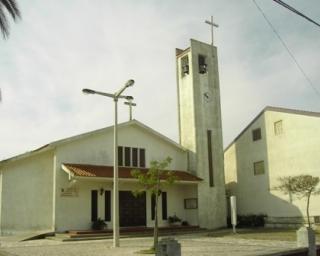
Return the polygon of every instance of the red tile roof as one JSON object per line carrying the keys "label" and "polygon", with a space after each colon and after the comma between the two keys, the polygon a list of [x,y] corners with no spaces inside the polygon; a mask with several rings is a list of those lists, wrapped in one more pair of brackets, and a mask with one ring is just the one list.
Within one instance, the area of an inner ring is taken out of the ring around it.
{"label": "red tile roof", "polygon": [[[113,178],[113,166],[90,165],[86,164],[78,164],[64,163],[63,165],[76,176],[83,177],[96,177],[109,178]],[[185,171],[172,170],[173,173],[176,178],[176,180],[181,181],[202,181],[202,179]],[[119,171],[118,174],[119,178],[131,179],[135,179],[134,178],[131,174],[131,170],[136,169],[132,167],[119,167]],[[145,168],[137,168],[143,172],[147,172],[149,170]],[[166,177],[161,177],[162,180]]]}

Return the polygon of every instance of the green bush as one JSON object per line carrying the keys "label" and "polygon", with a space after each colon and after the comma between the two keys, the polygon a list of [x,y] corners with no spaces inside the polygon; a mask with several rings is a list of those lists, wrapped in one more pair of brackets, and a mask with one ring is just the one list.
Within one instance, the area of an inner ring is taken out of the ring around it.
{"label": "green bush", "polygon": [[[237,215],[237,227],[240,228],[259,227],[263,227],[265,223],[265,218],[268,216],[264,214],[253,215],[255,214],[251,214],[249,215]],[[232,227],[231,221],[231,217],[228,217],[227,221],[228,227]]]}
{"label": "green bush", "polygon": [[98,218],[97,220],[92,223],[92,229],[95,230],[104,230],[107,226],[107,224],[102,219]]}

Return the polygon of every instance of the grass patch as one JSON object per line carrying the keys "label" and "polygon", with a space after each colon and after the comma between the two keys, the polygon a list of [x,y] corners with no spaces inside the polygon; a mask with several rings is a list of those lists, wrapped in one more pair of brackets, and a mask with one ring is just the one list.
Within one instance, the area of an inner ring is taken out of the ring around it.
{"label": "grass patch", "polygon": [[[224,237],[237,238],[244,239],[263,240],[267,240],[288,241],[296,241],[296,229],[279,229],[261,228],[258,228],[254,229],[238,229],[236,234],[233,233],[232,230],[228,229],[229,230],[223,230],[215,231],[208,233],[208,236],[213,237]],[[316,232],[316,237],[317,241],[320,241],[320,233],[318,229]]]}

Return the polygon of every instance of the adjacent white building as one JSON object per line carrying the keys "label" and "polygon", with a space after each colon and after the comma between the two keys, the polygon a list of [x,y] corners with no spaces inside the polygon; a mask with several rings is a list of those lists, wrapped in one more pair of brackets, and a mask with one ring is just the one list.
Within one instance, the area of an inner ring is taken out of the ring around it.
{"label": "adjacent white building", "polygon": [[[173,159],[169,168],[177,178],[175,184],[164,188],[161,193],[159,214],[160,226],[168,225],[167,217],[175,215],[192,225],[198,225],[204,228],[218,228],[226,225],[226,219],[221,119],[218,70],[217,65],[217,51],[215,47],[191,39],[191,47],[185,50],[177,50],[178,109],[179,113],[180,143],[175,142],[136,120],[130,121],[119,125],[119,212],[120,226],[153,226],[154,213],[152,196],[147,192],[136,199],[131,192],[139,188],[138,182],[130,174],[131,170],[136,168],[147,170],[151,160],[161,160],[169,156]],[[113,158],[113,126],[50,143],[38,149],[0,162],[0,226],[2,234],[30,231],[59,231],[89,229],[93,220],[100,218],[108,222],[108,227],[112,228]]]}
{"label": "adjacent white building", "polygon": [[[277,225],[295,223],[301,223],[302,218],[306,216],[306,202],[295,197],[291,197],[280,192],[273,188],[278,185],[278,177],[306,174],[320,177],[320,113],[272,107],[267,107],[254,118],[254,119],[235,139],[225,150],[224,154],[225,164],[225,173],[226,185],[230,193],[237,196],[237,200],[238,214],[244,215],[251,214],[265,214],[268,216],[267,223],[270,225]],[[313,196],[311,200],[310,213],[313,217],[315,222],[320,222],[320,196]]]}

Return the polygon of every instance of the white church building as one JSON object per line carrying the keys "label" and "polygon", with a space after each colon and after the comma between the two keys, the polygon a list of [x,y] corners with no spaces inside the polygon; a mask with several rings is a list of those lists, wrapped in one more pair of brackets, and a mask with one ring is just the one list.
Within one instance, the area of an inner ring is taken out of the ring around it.
{"label": "white church building", "polygon": [[[139,226],[152,227],[154,223],[153,201],[149,191],[139,197],[134,197],[132,192],[138,188],[138,181],[131,176],[131,170],[136,168],[147,170],[151,160],[162,160],[168,156],[173,159],[168,169],[178,178],[175,183],[164,188],[160,197],[159,221],[160,226],[168,226],[168,217],[175,215],[189,224],[211,229],[226,226],[226,204],[221,119],[217,51],[216,47],[192,39],[190,47],[184,50],[176,49],[179,126],[180,142],[175,142],[149,127],[136,120],[118,124],[119,180],[119,213],[120,227]],[[112,227],[113,169],[113,126],[50,143],[38,149],[0,162],[0,227],[2,235],[28,231],[61,232],[69,230],[79,230],[90,229],[92,222],[100,218],[106,221],[110,229]]]}

